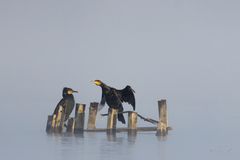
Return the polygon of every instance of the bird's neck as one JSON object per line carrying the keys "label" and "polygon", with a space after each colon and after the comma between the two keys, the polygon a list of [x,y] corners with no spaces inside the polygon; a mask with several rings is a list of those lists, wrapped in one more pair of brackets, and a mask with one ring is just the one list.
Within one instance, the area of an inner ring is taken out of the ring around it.
{"label": "bird's neck", "polygon": [[64,97],[62,98],[74,98],[72,94],[68,95],[70,94],[66,94],[62,96]]}
{"label": "bird's neck", "polygon": [[110,87],[103,83],[99,86],[103,89],[102,90],[106,91],[111,89],[110,88]]}

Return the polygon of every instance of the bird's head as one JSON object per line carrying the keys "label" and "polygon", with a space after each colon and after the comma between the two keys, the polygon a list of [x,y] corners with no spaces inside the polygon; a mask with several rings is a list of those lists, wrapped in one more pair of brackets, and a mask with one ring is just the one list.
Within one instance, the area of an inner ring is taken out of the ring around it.
{"label": "bird's head", "polygon": [[95,85],[100,86],[104,83],[103,82],[99,80],[95,80],[93,81],[92,81]]}
{"label": "bird's head", "polygon": [[74,93],[78,93],[78,91],[76,91],[70,88],[64,87],[63,90],[63,94],[62,92],[63,96],[69,95],[72,95]]}

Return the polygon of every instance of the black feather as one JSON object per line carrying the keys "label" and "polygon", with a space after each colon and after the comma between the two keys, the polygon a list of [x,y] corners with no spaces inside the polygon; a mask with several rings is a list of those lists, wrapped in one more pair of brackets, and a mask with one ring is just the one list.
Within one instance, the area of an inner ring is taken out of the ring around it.
{"label": "black feather", "polygon": [[68,119],[70,115],[73,110],[75,103],[75,102],[74,98],[72,94],[67,94],[68,91],[73,89],[70,88],[66,88],[66,86],[63,90],[62,96],[64,97],[59,101],[59,102],[56,107],[53,114],[57,114],[60,107],[61,106],[63,107],[65,115],[65,122]]}
{"label": "black feather", "polygon": [[121,113],[123,110],[122,102],[126,102],[132,105],[134,111],[135,109],[135,100],[134,93],[135,93],[133,89],[129,86],[127,86],[123,89],[122,90],[118,90],[114,88],[108,86],[99,80],[96,80],[101,82],[101,84],[99,85],[102,89],[102,95],[100,105],[101,107],[105,105],[106,102],[109,107],[109,108],[118,109],[119,114],[118,115],[118,120],[125,124],[126,123],[124,117],[122,113]]}
{"label": "black feather", "polygon": [[118,93],[120,97],[122,102],[126,102],[132,105],[134,111],[135,109],[135,98],[134,94],[135,92],[128,84],[124,89],[120,90],[117,90]]}
{"label": "black feather", "polygon": [[125,119],[122,113],[118,113],[118,120],[122,122],[123,124],[127,123],[125,121]]}
{"label": "black feather", "polygon": [[102,91],[102,96],[100,104],[103,106],[104,106],[106,102],[106,98],[104,93]]}

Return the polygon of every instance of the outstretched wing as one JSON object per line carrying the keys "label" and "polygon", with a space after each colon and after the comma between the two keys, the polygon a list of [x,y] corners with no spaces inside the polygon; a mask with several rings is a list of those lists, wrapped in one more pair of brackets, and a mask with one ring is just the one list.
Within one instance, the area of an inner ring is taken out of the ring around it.
{"label": "outstretched wing", "polygon": [[126,86],[125,88],[121,90],[117,90],[118,93],[122,102],[126,102],[132,105],[134,111],[135,109],[135,98],[134,94],[135,92],[130,86]]}

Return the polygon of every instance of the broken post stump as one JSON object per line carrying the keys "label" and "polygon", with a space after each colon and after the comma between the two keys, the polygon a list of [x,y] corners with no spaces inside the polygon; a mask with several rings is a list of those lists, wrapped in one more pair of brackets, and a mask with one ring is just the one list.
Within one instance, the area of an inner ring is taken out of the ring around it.
{"label": "broken post stump", "polygon": [[75,126],[75,119],[73,118],[69,118],[68,120],[67,127],[66,131],[70,133],[73,133]]}
{"label": "broken post stump", "polygon": [[57,114],[49,115],[48,118],[47,122],[46,131],[47,133],[58,132],[56,133],[61,133],[64,127],[64,123],[65,117],[64,109],[61,105],[58,110]]}
{"label": "broken post stump", "polygon": [[112,133],[116,132],[117,117],[118,111],[119,110],[115,109],[111,108],[111,109],[109,108],[108,112],[107,127],[107,133]]}
{"label": "broken post stump", "polygon": [[128,135],[136,135],[137,131],[137,119],[138,115],[137,112],[130,111],[129,113],[128,111]]}
{"label": "broken post stump", "polygon": [[64,123],[65,117],[64,108],[61,106],[60,106],[56,116],[54,130],[54,132],[61,133],[64,127]]}
{"label": "broken post stump", "polygon": [[159,121],[157,127],[157,133],[156,135],[164,136],[167,135],[168,131],[168,122],[167,111],[167,107],[166,100],[162,100],[158,101],[159,117]]}
{"label": "broken post stump", "polygon": [[128,114],[128,129],[133,129],[133,130],[137,129],[137,116],[138,116],[137,112],[129,111]]}
{"label": "broken post stump", "polygon": [[[53,124],[53,119],[54,115],[49,115],[48,118],[46,128],[46,132],[49,133],[53,132],[53,127],[54,129]],[[55,116],[56,116],[56,115],[55,114]]]}
{"label": "broken post stump", "polygon": [[82,133],[84,130],[84,125],[85,113],[85,109],[86,105],[85,104],[81,104],[77,103],[76,105],[75,116],[75,120],[74,133]]}
{"label": "broken post stump", "polygon": [[98,107],[98,103],[96,102],[92,102],[91,104],[90,102],[89,113],[88,122],[87,129],[96,129],[96,118]]}

